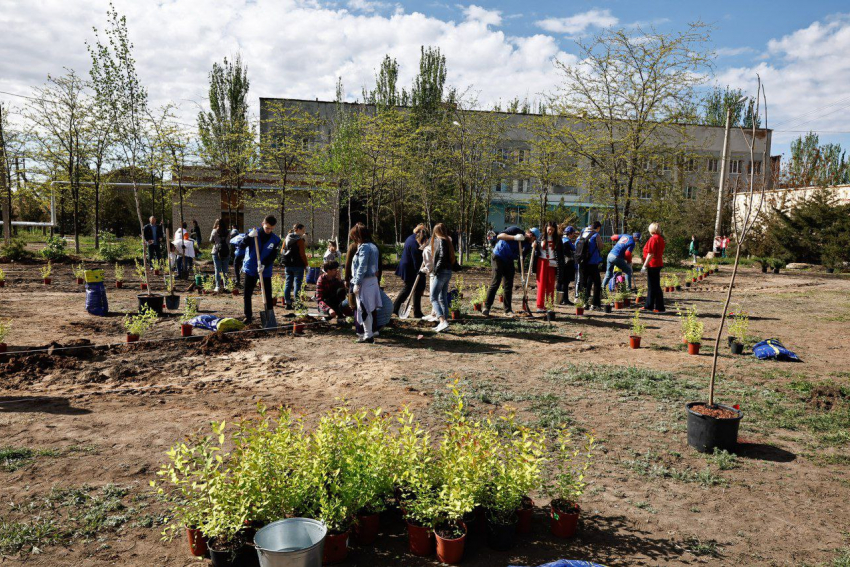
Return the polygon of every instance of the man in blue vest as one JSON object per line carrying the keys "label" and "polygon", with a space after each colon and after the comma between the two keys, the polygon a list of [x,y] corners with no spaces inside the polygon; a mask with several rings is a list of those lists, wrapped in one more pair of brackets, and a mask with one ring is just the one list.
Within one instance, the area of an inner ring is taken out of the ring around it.
{"label": "man in blue vest", "polygon": [[483,316],[489,316],[490,310],[501,285],[504,291],[504,307],[506,316],[513,316],[512,303],[511,305],[514,278],[516,271],[516,263],[520,258],[520,246],[523,246],[523,255],[526,256],[531,250],[531,243],[539,237],[539,230],[531,229],[524,231],[516,226],[511,226],[498,235],[491,241],[494,245],[491,261],[493,276],[483,310]]}
{"label": "man in blue vest", "polygon": [[599,233],[601,229],[601,222],[595,221],[592,225],[585,228],[576,242],[576,253],[575,260],[580,272],[581,284],[581,293],[586,300],[591,297],[591,290],[593,290],[590,311],[601,307],[601,280],[599,270],[599,265],[602,261],[599,242]]}
{"label": "man in blue vest", "polygon": [[[245,252],[242,271],[245,275],[244,305],[245,323],[249,323],[253,321],[252,304],[252,295],[259,281],[260,273],[263,280],[263,287],[265,292],[264,305],[264,310],[273,309],[272,287],[271,280],[273,268],[273,264],[277,257],[281,246],[281,240],[274,232],[274,228],[277,222],[275,216],[269,215],[263,221],[261,231],[256,228],[251,229],[239,245],[239,249]],[[259,243],[260,255],[258,260],[255,241]]]}
{"label": "man in blue vest", "polygon": [[633,289],[633,270],[631,265],[632,253],[637,243],[641,237],[640,233],[615,235],[610,238],[615,243],[612,249],[607,256],[607,266],[605,278],[602,283],[602,287],[606,288],[610,279],[613,277],[614,269],[616,267],[623,271],[626,277],[627,284],[629,289]]}

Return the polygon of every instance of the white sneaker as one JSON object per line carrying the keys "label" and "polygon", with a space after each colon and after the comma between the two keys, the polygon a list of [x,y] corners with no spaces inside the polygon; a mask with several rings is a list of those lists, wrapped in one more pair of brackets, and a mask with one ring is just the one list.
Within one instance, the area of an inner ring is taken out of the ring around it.
{"label": "white sneaker", "polygon": [[422,317],[422,321],[431,322],[435,322],[439,320],[438,318],[432,315],[427,315]]}
{"label": "white sneaker", "polygon": [[444,321],[439,324],[435,329],[436,332],[441,332],[449,328],[449,324],[448,321]]}
{"label": "white sneaker", "polygon": [[214,288],[214,292],[218,293],[220,290],[221,289],[217,286]]}

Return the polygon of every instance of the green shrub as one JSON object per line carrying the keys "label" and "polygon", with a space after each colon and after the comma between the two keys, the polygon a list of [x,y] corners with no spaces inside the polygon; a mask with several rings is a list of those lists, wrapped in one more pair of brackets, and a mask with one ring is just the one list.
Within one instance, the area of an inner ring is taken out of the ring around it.
{"label": "green shrub", "polygon": [[60,260],[68,257],[65,251],[66,245],[65,240],[59,236],[53,236],[48,238],[45,247],[39,252],[42,257],[49,260]]}
{"label": "green shrub", "polygon": [[4,246],[0,255],[12,261],[18,261],[30,256],[29,252],[26,249],[26,245],[24,241],[19,239],[12,239],[9,245]]}
{"label": "green shrub", "polygon": [[109,262],[114,262],[123,257],[126,252],[124,245],[113,233],[106,231],[102,231],[100,234],[100,247],[98,251],[98,256],[103,260]]}

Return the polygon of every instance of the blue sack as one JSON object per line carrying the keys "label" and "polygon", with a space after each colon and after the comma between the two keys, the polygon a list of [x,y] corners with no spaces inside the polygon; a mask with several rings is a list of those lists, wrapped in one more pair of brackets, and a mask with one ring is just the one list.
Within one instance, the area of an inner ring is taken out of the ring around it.
{"label": "blue sack", "polygon": [[761,360],[774,359],[781,361],[789,361],[800,362],[799,357],[793,352],[784,347],[778,339],[767,339],[756,344],[753,348],[753,353],[755,357]]}
{"label": "blue sack", "polygon": [[321,268],[317,267],[309,267],[307,272],[306,279],[306,283],[311,284],[316,284],[321,274]]}
{"label": "blue sack", "polygon": [[98,316],[106,316],[108,313],[108,303],[104,283],[102,282],[86,283],[86,299],[85,306],[88,313]]}
{"label": "blue sack", "polygon": [[213,332],[217,332],[217,327],[222,318],[211,314],[206,314],[204,315],[199,315],[187,322],[196,328],[206,329]]}
{"label": "blue sack", "polygon": [[[586,561],[576,560],[560,560],[553,562],[538,566],[540,567],[605,567],[602,565]],[[521,567],[519,566],[509,566],[512,567]]]}

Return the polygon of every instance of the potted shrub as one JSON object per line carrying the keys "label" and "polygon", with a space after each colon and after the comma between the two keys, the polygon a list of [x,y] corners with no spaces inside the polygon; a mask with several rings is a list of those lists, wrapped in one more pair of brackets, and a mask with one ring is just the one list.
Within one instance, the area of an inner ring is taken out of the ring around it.
{"label": "potted shrub", "polygon": [[554,296],[550,296],[545,300],[546,310],[545,317],[547,321],[551,322],[556,320],[555,301]]}
{"label": "potted shrub", "polygon": [[605,313],[612,313],[612,306],[613,300],[607,286],[602,289],[601,294],[601,298],[603,309]]}
{"label": "potted shrub", "polygon": [[145,304],[136,315],[125,315],[124,322],[124,326],[127,332],[126,341],[129,343],[138,341],[153,325],[156,321],[158,316],[155,311]]}
{"label": "potted shrub", "polygon": [[450,316],[452,320],[459,320],[461,317],[465,308],[462,301],[462,295],[459,290],[450,303]]}
{"label": "potted shrub", "polygon": [[0,288],[1,288],[5,286],[5,272],[0,267]]}
{"label": "potted shrub", "polygon": [[114,266],[114,271],[116,288],[121,289],[123,286],[125,271],[123,266],[116,262]]}
{"label": "potted shrub", "polygon": [[497,293],[499,300],[500,303],[504,304],[505,300],[504,293],[504,285],[500,283]]}
{"label": "potted shrub", "polygon": [[635,349],[640,348],[641,338],[646,326],[640,321],[640,310],[636,309],[632,319],[630,336],[629,337],[630,348]]}
{"label": "potted shrub", "polygon": [[285,306],[284,294],[285,282],[284,278],[278,274],[274,274],[271,279],[272,285],[272,294],[273,300],[279,300],[281,306]]}
{"label": "potted shrub", "polygon": [[624,308],[624,299],[622,291],[618,286],[613,293],[613,308],[618,310]]}
{"label": "potted shrub", "polygon": [[167,291],[167,294],[164,299],[166,307],[170,310],[179,310],[180,296],[174,293],[175,279],[175,275],[172,271],[170,263],[164,260],[161,262],[164,285]]}
{"label": "potted shrub", "polygon": [[748,334],[749,318],[747,313],[740,309],[735,312],[733,317],[733,321],[730,326],[730,335],[734,340],[730,343],[730,347],[733,354],[739,355],[743,353],[744,343]]}
{"label": "potted shrub", "polygon": [[679,276],[675,274],[671,276],[671,282],[672,286],[675,291],[681,291],[681,281],[679,277]]}
{"label": "potted shrub", "polygon": [[0,353],[6,353],[8,348],[5,341],[11,329],[11,319],[0,319]]}
{"label": "potted shrub", "polygon": [[586,487],[585,474],[592,462],[595,446],[595,440],[590,432],[585,434],[583,446],[574,446],[571,432],[566,428],[559,431],[557,447],[557,457],[554,461],[555,465],[554,474],[546,489],[552,499],[550,505],[550,530],[556,537],[565,538],[571,537],[575,534],[581,509],[577,500],[582,496]]}
{"label": "potted shrub", "polygon": [[293,326],[293,334],[304,334],[305,323],[310,321],[308,314],[308,299],[306,293],[306,286],[302,286],[299,294],[295,299],[294,309],[296,317]]}
{"label": "potted shrub", "polygon": [[44,285],[49,285],[51,282],[52,266],[52,262],[48,260],[47,264],[40,268],[41,277],[43,281]]}
{"label": "potted shrub", "polygon": [[202,285],[202,293],[206,295],[213,294],[216,286],[216,283],[213,277],[204,277]]}
{"label": "potted shrub", "polygon": [[585,298],[581,296],[577,297],[576,298],[574,303],[577,316],[581,316],[584,314],[585,304],[586,306]]}
{"label": "potted shrub", "polygon": [[135,265],[134,270],[137,278],[141,280],[140,289],[144,290],[148,290],[147,275],[147,271],[145,265],[138,262],[138,260],[134,260]]}
{"label": "potted shrub", "polygon": [[647,294],[647,288],[646,286],[642,286],[638,288],[638,290],[636,300],[636,304],[640,304],[645,302]]}
{"label": "potted shrub", "polygon": [[237,297],[239,293],[238,289],[235,284],[234,280],[225,272],[222,276],[222,286],[226,292],[230,292],[232,296]]}
{"label": "potted shrub", "polygon": [[186,337],[191,336],[193,331],[193,326],[189,322],[198,315],[197,306],[197,302],[191,301],[187,298],[187,300],[180,318],[181,328],[181,336]]}
{"label": "potted shrub", "polygon": [[150,261],[153,269],[154,275],[158,276],[162,274],[164,265],[165,266],[167,262],[163,259],[155,259]]}
{"label": "potted shrub", "polygon": [[477,288],[475,293],[471,301],[472,306],[474,311],[481,312],[486,301],[487,293],[487,286],[483,284]]}
{"label": "potted shrub", "polygon": [[785,268],[786,264],[783,260],[777,258],[773,258],[771,262],[771,267],[774,274],[779,274],[781,269]]}
{"label": "potted shrub", "polygon": [[771,259],[763,257],[754,258],[755,263],[759,265],[762,273],[767,273],[768,267],[771,267]]}
{"label": "potted shrub", "polygon": [[81,285],[85,283],[85,273],[86,269],[83,263],[72,266],[72,271],[78,285]]}
{"label": "potted shrub", "polygon": [[704,330],[704,323],[699,320],[695,309],[689,309],[686,316],[684,339],[688,346],[688,353],[691,355],[698,355],[699,353]]}

